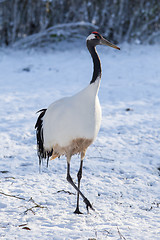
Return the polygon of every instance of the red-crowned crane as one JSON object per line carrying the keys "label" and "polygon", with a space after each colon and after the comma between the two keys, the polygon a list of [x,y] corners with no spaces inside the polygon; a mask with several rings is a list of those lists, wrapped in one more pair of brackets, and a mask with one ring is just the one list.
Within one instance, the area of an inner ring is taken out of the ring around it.
{"label": "red-crowned crane", "polygon": [[[120,50],[121,49],[104,38],[97,32],[93,32],[86,38],[87,47],[90,53],[93,60],[94,69],[92,79],[87,87],[82,90],[76,94],[70,97],[65,97],[59,100],[52,103],[47,109],[43,109],[39,111],[40,113],[36,125],[35,125],[37,137],[37,151],[39,159],[39,163],[41,164],[42,159],[47,158],[47,161],[51,156],[51,159],[65,155],[67,160],[67,181],[76,189],[77,193],[77,205],[76,209],[74,213],[80,214],[79,205],[79,195],[82,197],[88,212],[89,206],[92,210],[93,208],[89,201],[80,190],[80,181],[82,177],[82,169],[83,161],[87,148],[92,144],[96,137],[99,131],[101,122],[101,109],[98,97],[98,92],[101,79],[101,65],[99,57],[95,48],[97,44],[98,45],[106,45]],[[71,157],[75,154],[80,154],[81,158],[80,167],[77,175],[78,181],[78,186],[75,185],[70,174],[70,165]]]}

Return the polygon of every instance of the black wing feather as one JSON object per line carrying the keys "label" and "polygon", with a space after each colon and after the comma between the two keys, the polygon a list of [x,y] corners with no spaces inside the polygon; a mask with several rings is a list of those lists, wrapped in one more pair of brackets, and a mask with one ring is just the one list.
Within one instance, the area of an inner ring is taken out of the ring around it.
{"label": "black wing feather", "polygon": [[42,109],[37,112],[38,114],[40,111],[40,114],[35,125],[37,141],[37,154],[39,158],[39,163],[41,166],[42,159],[46,159],[47,157],[47,164],[48,166],[48,161],[50,156],[52,155],[52,151],[45,151],[44,147],[43,130],[43,118],[47,109]]}

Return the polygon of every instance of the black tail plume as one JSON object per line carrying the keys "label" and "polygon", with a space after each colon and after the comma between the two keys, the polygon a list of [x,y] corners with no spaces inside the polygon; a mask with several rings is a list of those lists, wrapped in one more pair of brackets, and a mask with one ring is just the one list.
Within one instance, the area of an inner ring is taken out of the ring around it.
{"label": "black tail plume", "polygon": [[39,165],[41,165],[42,161],[42,160],[47,158],[47,165],[48,167],[48,162],[49,158],[52,154],[52,151],[45,151],[44,147],[43,130],[43,118],[47,109],[42,109],[37,112],[37,113],[41,112],[37,120],[35,127],[36,131],[37,143],[37,154],[39,158]]}

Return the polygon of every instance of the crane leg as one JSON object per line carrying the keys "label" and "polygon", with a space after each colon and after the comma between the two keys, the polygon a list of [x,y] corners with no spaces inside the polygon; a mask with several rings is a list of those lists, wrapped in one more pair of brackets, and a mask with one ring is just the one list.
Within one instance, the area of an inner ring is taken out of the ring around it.
{"label": "crane leg", "polygon": [[74,183],[71,177],[70,172],[70,160],[69,162],[67,158],[67,181],[76,189],[77,193],[79,193],[83,199],[83,200],[86,205],[87,210],[88,212],[89,207],[93,210],[94,210],[90,202],[89,201],[83,194],[79,189]]}
{"label": "crane leg", "polygon": [[[80,191],[80,182],[82,177],[82,173],[83,159],[81,159],[80,166],[77,176],[78,180],[78,188]],[[75,211],[73,212],[77,214],[82,214],[79,210],[79,191],[77,191],[77,206]]]}

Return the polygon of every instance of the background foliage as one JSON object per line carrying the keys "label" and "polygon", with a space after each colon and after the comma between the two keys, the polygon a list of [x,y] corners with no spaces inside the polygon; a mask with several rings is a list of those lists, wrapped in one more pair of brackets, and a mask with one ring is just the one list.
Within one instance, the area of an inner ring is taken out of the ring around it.
{"label": "background foliage", "polygon": [[[83,27],[77,24],[76,31],[82,34],[88,34],[92,27],[94,30],[94,27],[105,35],[111,40],[117,42],[121,42],[125,41],[129,42],[133,41],[154,43],[160,41],[160,1],[158,0],[103,0],[36,0],[0,0],[0,44],[5,44],[7,45],[25,37],[37,33],[41,33],[50,27],[57,26],[57,24],[63,24],[64,29],[69,24],[79,23],[83,23]],[[72,29],[70,24],[70,30]]]}

